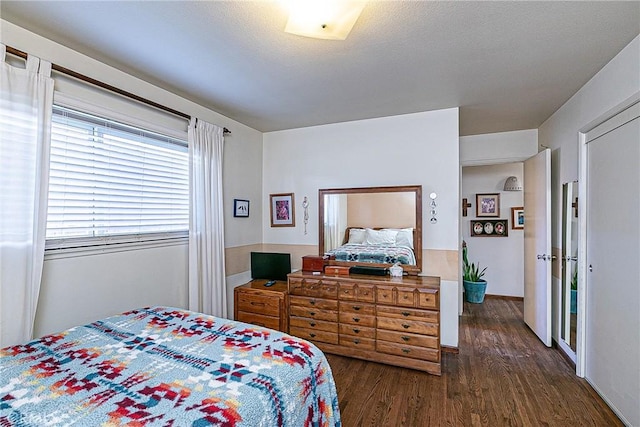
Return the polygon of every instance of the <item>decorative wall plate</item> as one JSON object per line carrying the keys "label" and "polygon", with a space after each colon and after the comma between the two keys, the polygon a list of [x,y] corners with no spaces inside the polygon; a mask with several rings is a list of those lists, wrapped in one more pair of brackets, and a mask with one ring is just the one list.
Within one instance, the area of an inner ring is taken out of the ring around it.
{"label": "decorative wall plate", "polygon": [[471,220],[470,222],[471,236],[496,237],[504,237],[508,236],[508,219],[496,219],[492,220],[482,219],[478,219],[476,220]]}

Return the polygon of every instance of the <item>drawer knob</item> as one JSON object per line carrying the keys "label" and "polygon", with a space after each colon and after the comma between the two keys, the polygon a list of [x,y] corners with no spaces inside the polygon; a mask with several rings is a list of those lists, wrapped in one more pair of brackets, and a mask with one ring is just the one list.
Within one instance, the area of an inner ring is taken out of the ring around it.
{"label": "drawer knob", "polygon": [[352,321],[359,322],[360,319],[356,317],[351,318],[354,320]]}
{"label": "drawer knob", "polygon": [[310,326],[315,327],[316,325],[316,323],[314,322],[309,322]]}
{"label": "drawer knob", "polygon": [[314,312],[313,311],[309,312],[310,315],[313,316],[317,313]]}
{"label": "drawer knob", "polygon": [[356,334],[360,332],[360,330],[356,328],[352,329],[355,334],[356,332]]}
{"label": "drawer knob", "polygon": [[402,348],[402,352],[406,354],[409,354],[410,353],[410,349],[408,349],[404,348],[403,350]]}
{"label": "drawer knob", "polygon": [[358,339],[354,339],[353,342],[355,344],[359,344],[360,342],[360,340]]}
{"label": "drawer knob", "polygon": [[411,326],[408,324],[402,324],[402,327],[406,329],[407,329]]}
{"label": "drawer knob", "polygon": [[405,315],[405,317],[410,315],[410,313],[405,311],[401,313],[404,317]]}
{"label": "drawer knob", "polygon": [[316,303],[316,301],[314,300],[312,300],[308,302],[312,305],[315,305]]}
{"label": "drawer knob", "polygon": [[317,335],[314,333],[310,333],[309,336],[313,338]]}
{"label": "drawer knob", "polygon": [[402,338],[401,336],[402,340],[406,342],[410,340],[410,338],[406,336],[402,336]]}
{"label": "drawer knob", "polygon": [[405,300],[408,299],[408,295],[404,295],[403,297]]}
{"label": "drawer knob", "polygon": [[353,309],[357,311],[361,309],[361,306],[353,306]]}

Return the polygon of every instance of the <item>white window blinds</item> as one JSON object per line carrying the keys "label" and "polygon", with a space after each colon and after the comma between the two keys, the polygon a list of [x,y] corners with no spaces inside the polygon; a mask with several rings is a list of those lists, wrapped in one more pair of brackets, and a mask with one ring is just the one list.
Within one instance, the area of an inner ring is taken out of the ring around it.
{"label": "white window blinds", "polygon": [[55,105],[53,115],[47,230],[47,248],[85,246],[153,239],[165,239],[187,236],[189,224],[189,172],[187,142],[88,114]]}

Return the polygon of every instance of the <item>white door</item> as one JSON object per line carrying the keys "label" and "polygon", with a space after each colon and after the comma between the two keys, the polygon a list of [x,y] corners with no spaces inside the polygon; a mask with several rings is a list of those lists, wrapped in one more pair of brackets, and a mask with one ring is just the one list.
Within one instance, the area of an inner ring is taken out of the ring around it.
{"label": "white door", "polygon": [[547,346],[551,346],[552,342],[551,268],[551,151],[546,149],[524,162],[524,214],[525,218],[524,239],[524,263],[525,267],[524,300],[524,321],[541,340]]}
{"label": "white door", "polygon": [[586,256],[585,367],[585,376],[628,425],[640,426],[640,196],[640,104],[636,104],[586,134],[587,165]]}

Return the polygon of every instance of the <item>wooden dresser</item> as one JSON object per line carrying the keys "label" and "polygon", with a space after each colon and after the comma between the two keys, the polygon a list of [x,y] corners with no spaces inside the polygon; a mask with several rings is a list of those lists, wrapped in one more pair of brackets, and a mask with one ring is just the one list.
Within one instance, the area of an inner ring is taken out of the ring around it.
{"label": "wooden dresser", "polygon": [[240,321],[266,327],[284,332],[288,332],[288,325],[287,282],[282,281],[278,281],[273,285],[269,287],[263,286],[268,280],[254,280],[246,284],[236,287],[234,291],[234,319]]}
{"label": "wooden dresser", "polygon": [[437,375],[441,373],[439,295],[440,279],[436,277],[418,276],[398,278],[362,275],[334,276],[298,272],[288,275],[289,307],[289,334],[310,340],[325,352],[420,370]]}

